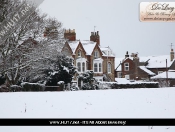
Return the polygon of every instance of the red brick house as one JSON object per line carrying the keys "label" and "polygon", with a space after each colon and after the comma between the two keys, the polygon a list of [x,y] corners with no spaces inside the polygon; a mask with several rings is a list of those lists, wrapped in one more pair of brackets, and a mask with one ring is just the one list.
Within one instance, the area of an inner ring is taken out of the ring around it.
{"label": "red brick house", "polygon": [[[118,78],[126,78],[132,80],[149,80],[150,78],[151,77],[166,71],[171,69],[174,70],[175,70],[175,65],[174,52],[172,48],[170,54],[171,55],[154,56],[142,57],[138,57],[138,55],[133,53],[130,56],[127,51],[125,57],[125,58],[121,60],[116,58],[117,63],[115,71],[115,77]],[[166,62],[167,59],[167,64]]]}
{"label": "red brick house", "polygon": [[98,81],[114,81],[115,77],[114,73],[115,65],[115,56],[111,49],[108,47],[102,47],[100,44],[100,36],[98,31],[96,32],[91,32],[90,40],[76,40],[76,35],[75,30],[65,30],[64,36],[67,40],[61,52],[69,56],[71,56],[74,60],[74,64],[77,68],[78,70],[78,74],[82,73],[88,70],[90,70],[94,71],[94,78]]}

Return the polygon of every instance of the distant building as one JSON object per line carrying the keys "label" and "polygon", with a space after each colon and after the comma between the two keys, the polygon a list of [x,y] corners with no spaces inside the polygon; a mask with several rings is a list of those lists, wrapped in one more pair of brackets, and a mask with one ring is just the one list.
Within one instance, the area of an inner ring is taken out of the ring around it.
{"label": "distant building", "polygon": [[99,31],[95,32],[91,32],[90,40],[76,40],[76,33],[74,29],[72,30],[68,29],[70,30],[65,30],[64,36],[67,40],[61,52],[69,56],[71,56],[74,60],[74,64],[78,69],[78,74],[82,73],[88,70],[92,70],[94,73],[94,78],[98,81],[114,81],[115,79],[115,75],[114,71],[115,67],[115,56],[111,49],[108,47],[102,47],[100,44],[100,38]]}
{"label": "distant building", "polygon": [[[172,48],[170,54],[171,55],[154,56],[142,57],[138,57],[138,54],[134,54],[133,52],[130,56],[127,51],[125,57],[126,58],[115,58],[116,63],[115,76],[117,78],[125,78],[131,80],[148,80],[152,77],[168,70],[175,70],[175,65],[174,52]],[[166,62],[167,59],[167,64]]]}
{"label": "distant building", "polygon": [[160,87],[170,86],[171,87],[175,87],[175,70],[168,70],[167,72],[163,72],[153,77],[151,77],[151,80],[159,82]]}

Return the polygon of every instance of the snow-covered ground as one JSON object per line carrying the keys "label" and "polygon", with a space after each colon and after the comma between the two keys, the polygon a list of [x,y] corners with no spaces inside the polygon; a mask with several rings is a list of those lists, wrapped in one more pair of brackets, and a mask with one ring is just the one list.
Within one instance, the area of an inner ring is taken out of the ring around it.
{"label": "snow-covered ground", "polygon": [[[83,91],[57,92],[24,92],[4,93],[0,93],[0,118],[175,118],[175,86],[174,88],[136,89],[105,90]],[[0,132],[27,132],[31,131],[33,132],[37,131],[48,132],[68,131],[77,132],[81,131],[85,132],[94,131],[99,132],[97,131],[104,132],[109,131],[115,132],[119,131],[130,132],[162,132],[166,131],[171,132],[175,132],[175,127],[170,126],[155,127],[147,126],[141,127],[117,126],[113,127],[109,126],[105,126],[99,127],[95,126],[87,127],[83,126],[79,127],[74,126],[64,127],[50,127],[52,126],[46,127],[0,127]]]}

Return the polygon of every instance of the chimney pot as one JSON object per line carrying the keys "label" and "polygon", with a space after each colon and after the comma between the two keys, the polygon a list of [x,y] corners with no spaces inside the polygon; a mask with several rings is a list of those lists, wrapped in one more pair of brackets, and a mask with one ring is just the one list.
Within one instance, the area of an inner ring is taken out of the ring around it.
{"label": "chimney pot", "polygon": [[129,57],[128,52],[127,50],[125,57],[125,58]]}

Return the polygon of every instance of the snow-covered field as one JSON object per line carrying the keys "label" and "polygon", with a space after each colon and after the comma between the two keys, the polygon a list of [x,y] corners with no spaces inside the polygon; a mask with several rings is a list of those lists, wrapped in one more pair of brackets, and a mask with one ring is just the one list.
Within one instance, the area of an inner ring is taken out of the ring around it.
{"label": "snow-covered field", "polygon": [[[175,86],[174,88],[144,89],[132,89],[110,90],[79,91],[61,92],[24,92],[4,93],[0,93],[0,118],[175,118]],[[0,132],[22,132],[37,131],[48,132],[67,131],[71,131],[75,132],[79,131],[83,132],[90,131],[102,132],[111,131],[118,132],[116,131],[135,132],[150,132],[162,132],[166,131],[171,132],[175,132],[175,127],[170,126],[154,127],[147,126],[141,127],[116,126],[116,127],[107,126],[97,127],[96,126],[86,127],[83,126],[79,127],[74,126],[68,127],[57,127],[0,127]]]}

